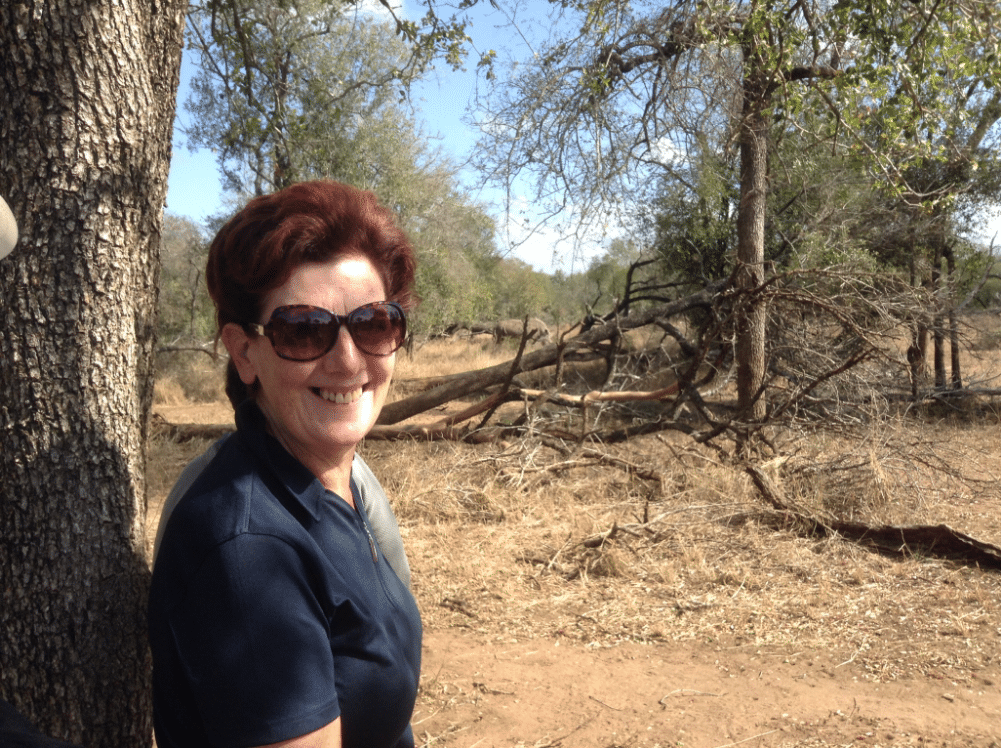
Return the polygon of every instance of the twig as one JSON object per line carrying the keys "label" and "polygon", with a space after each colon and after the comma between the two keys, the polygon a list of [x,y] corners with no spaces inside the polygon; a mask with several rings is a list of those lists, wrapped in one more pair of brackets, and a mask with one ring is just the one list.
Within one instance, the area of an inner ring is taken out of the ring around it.
{"label": "twig", "polygon": [[599,699],[593,696],[589,695],[590,699],[606,707],[615,711],[623,711],[623,709],[614,707]]}
{"label": "twig", "polygon": [[557,551],[549,561],[546,568],[547,572],[551,572],[552,569],[561,553],[570,545],[572,538],[572,532],[568,535],[567,539],[561,548],[557,550]]}
{"label": "twig", "polygon": [[710,692],[703,692],[692,689],[677,689],[665,695],[657,702],[663,707],[666,707],[665,700],[672,695],[679,694],[685,695],[686,694],[702,696],[720,697],[725,694],[712,693]]}
{"label": "twig", "polygon": [[861,651],[861,649],[859,649],[847,660],[835,666],[835,669],[840,668],[841,666],[849,664],[855,660],[858,655]]}
{"label": "twig", "polygon": [[582,451],[583,456],[588,457],[613,466],[622,468],[642,479],[650,480],[658,483],[663,486],[664,478],[657,472],[628,461],[600,451],[595,449],[587,448]]}
{"label": "twig", "polygon": [[729,748],[749,741],[758,738],[766,736],[773,733],[777,732],[779,730],[772,730],[770,731],[751,736],[742,740],[721,745],[716,748]]}

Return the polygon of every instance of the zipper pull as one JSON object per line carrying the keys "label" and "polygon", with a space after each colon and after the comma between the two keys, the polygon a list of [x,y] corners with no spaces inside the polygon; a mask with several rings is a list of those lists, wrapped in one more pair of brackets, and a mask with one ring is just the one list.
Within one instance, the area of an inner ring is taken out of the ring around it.
{"label": "zipper pull", "polygon": [[378,558],[377,547],[375,542],[366,524],[365,530],[369,543],[372,555],[373,563],[378,563]]}

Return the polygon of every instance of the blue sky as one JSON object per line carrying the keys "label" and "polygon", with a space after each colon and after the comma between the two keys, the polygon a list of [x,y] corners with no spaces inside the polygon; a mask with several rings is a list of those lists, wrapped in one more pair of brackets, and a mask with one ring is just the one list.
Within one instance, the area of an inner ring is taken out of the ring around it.
{"label": "blue sky", "polygon": [[[417,116],[427,135],[458,163],[463,163],[476,143],[476,130],[462,120],[476,86],[475,65],[477,52],[472,52],[467,71],[453,72],[443,63],[415,90],[414,101]],[[176,147],[184,140],[175,127],[174,147],[168,184],[167,211],[200,222],[209,216],[223,212],[222,193],[215,156],[210,150],[189,151],[186,146]],[[574,261],[571,243],[562,241],[551,231],[544,231],[516,246],[507,244],[506,232],[499,229],[497,241],[500,250],[526,261],[538,270],[551,273],[557,266],[567,271],[583,269],[581,259]],[[522,38],[513,34],[505,25],[505,18],[485,4],[469,32],[476,50],[496,49],[501,58],[517,49],[530,54]],[[189,116],[182,106],[188,95],[188,82],[195,70],[191,57],[185,49],[182,64],[177,114],[179,121],[186,121]],[[487,192],[474,197],[485,204],[499,203],[495,193]],[[502,212],[498,209],[491,211],[500,228],[504,226]]]}

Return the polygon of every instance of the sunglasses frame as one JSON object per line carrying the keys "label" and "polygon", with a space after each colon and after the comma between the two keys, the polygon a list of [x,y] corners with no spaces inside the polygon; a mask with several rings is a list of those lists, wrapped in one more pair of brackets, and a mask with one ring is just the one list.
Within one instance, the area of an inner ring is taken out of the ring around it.
{"label": "sunglasses frame", "polygon": [[[342,328],[346,328],[355,346],[366,355],[381,357],[392,355],[401,347],[406,338],[407,320],[405,311],[399,303],[394,301],[379,301],[360,306],[345,315],[339,315],[321,307],[304,304],[288,305],[279,307],[274,310],[267,324],[253,323],[244,323],[243,328],[249,334],[256,334],[267,338],[277,356],[285,360],[296,362],[308,362],[317,360],[327,354],[335,346]],[[327,348],[317,355],[309,358],[296,358],[281,354],[275,344],[273,323],[276,316],[283,311],[297,308],[322,311],[330,317],[329,321],[321,324],[328,326],[336,324],[336,332]],[[373,307],[390,307],[396,310],[402,323],[402,333],[398,344],[387,353],[374,353],[367,350],[360,345],[352,330],[351,317],[357,313]]]}

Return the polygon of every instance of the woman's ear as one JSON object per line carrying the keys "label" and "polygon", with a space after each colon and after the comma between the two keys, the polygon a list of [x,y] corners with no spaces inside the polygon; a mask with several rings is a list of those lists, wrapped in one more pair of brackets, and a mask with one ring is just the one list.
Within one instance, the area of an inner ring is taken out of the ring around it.
{"label": "woman's ear", "polygon": [[249,354],[250,347],[252,340],[245,330],[239,325],[232,323],[226,323],[221,332],[221,339],[244,384],[250,386],[257,380],[256,368]]}

